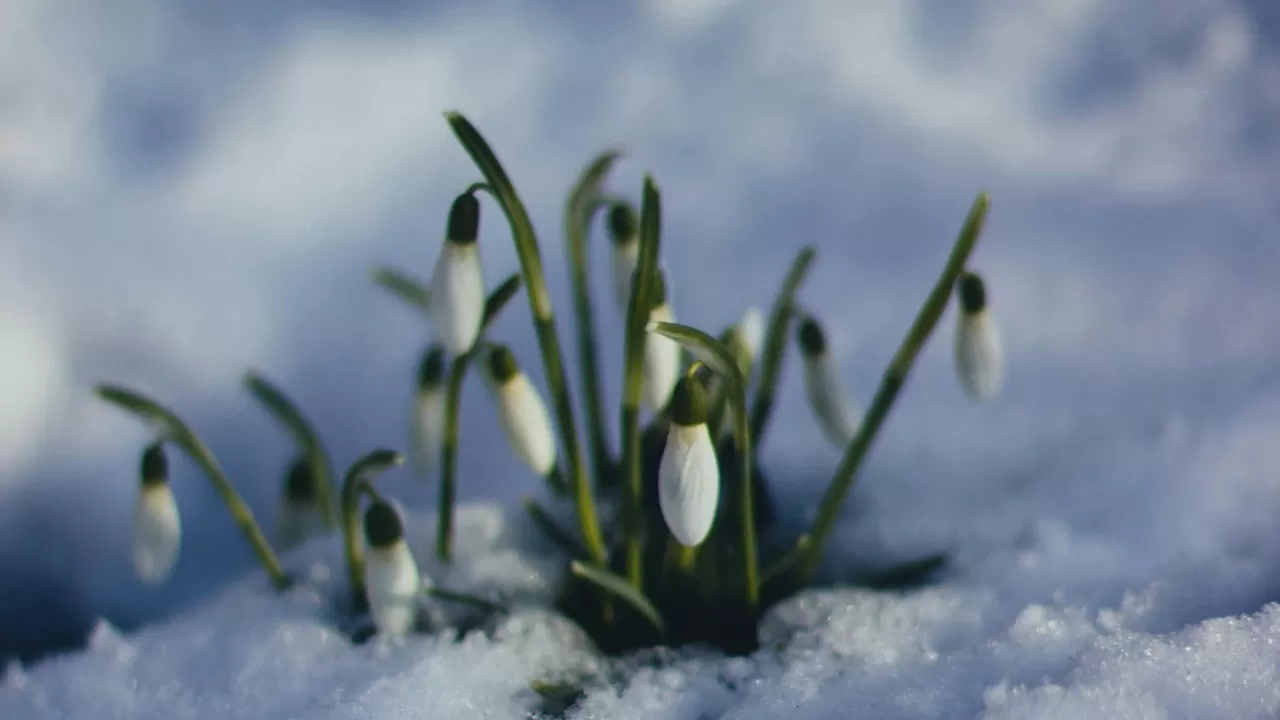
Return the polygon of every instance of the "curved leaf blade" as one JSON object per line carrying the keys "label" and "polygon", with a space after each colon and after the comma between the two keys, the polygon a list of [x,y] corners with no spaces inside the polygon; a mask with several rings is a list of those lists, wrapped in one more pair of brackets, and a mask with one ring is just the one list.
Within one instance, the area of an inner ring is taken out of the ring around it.
{"label": "curved leaf blade", "polygon": [[250,393],[265,406],[273,416],[292,436],[296,444],[305,456],[314,476],[317,488],[317,503],[322,513],[327,527],[332,528],[338,515],[333,498],[332,481],[333,475],[331,462],[322,441],[300,408],[279,388],[257,372],[252,370],[245,374],[243,381]]}
{"label": "curved leaf blade", "polygon": [[426,284],[406,274],[394,269],[385,267],[378,267],[372,273],[373,282],[420,312],[425,314],[430,309],[430,292]]}
{"label": "curved leaf blade", "polygon": [[573,575],[591,583],[605,592],[618,598],[629,605],[639,613],[661,634],[665,634],[665,627],[662,617],[656,608],[640,591],[633,587],[624,579],[597,566],[573,560],[570,567]]}

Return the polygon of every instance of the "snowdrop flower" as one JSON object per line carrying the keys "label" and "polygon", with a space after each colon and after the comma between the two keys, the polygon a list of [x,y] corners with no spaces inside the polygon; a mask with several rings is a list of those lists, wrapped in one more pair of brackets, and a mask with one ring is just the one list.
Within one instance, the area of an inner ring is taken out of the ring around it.
{"label": "snowdrop flower", "polygon": [[417,392],[411,420],[410,446],[413,465],[416,472],[424,478],[436,469],[443,437],[445,421],[445,390],[444,385],[445,365],[444,348],[438,344],[433,344],[425,352],[419,366]]}
{"label": "snowdrop flower", "polygon": [[275,529],[276,542],[282,551],[287,551],[327,532],[324,515],[317,503],[316,480],[310,464],[303,458],[299,457],[292,464],[286,476],[283,498],[277,513]]}
{"label": "snowdrop flower", "polygon": [[659,501],[663,517],[671,533],[682,546],[694,547],[705,541],[715,518],[719,496],[720,474],[717,457],[706,425],[707,403],[705,391],[696,378],[687,375],[679,380],[672,396],[669,430],[659,467]]}
{"label": "snowdrop flower", "polygon": [[825,333],[816,319],[806,316],[798,324],[797,337],[804,360],[804,381],[807,398],[814,417],[827,440],[837,448],[844,449],[856,435],[860,422],[856,415],[854,406],[837,375],[828,352]]}
{"label": "snowdrop flower", "polygon": [[765,322],[763,314],[759,308],[752,306],[747,309],[735,327],[735,340],[740,343],[746,357],[753,361],[758,355],[765,331]]}
{"label": "snowdrop flower", "polygon": [[365,513],[363,527],[366,543],[369,549],[364,568],[364,580],[372,618],[379,634],[387,636],[405,635],[413,629],[417,614],[418,598],[423,582],[416,563],[404,539],[403,524],[399,512],[389,503],[380,500],[372,503]]}
{"label": "snowdrop flower", "polygon": [[[738,323],[731,327],[722,339],[737,361],[745,379],[749,378],[753,364],[758,356],[764,333],[764,318],[762,312],[753,306],[747,309]],[[726,402],[723,407],[719,428],[719,439],[732,434],[735,416],[731,402]],[[708,387],[713,395],[719,391],[721,382],[718,375],[713,375],[711,383]]]}
{"label": "snowdrop flower", "polygon": [[[666,407],[680,375],[681,346],[675,341],[655,332],[647,332],[645,340],[641,401],[644,406],[656,412]],[[652,300],[649,323],[659,322],[674,323],[675,319],[666,300],[666,287],[665,274],[659,271],[654,289],[656,296]]]}
{"label": "snowdrop flower", "polygon": [[491,387],[498,404],[500,423],[510,445],[520,459],[539,475],[544,476],[552,472],[557,458],[556,440],[546,406],[540,394],[520,368],[510,349],[504,345],[495,345],[487,357],[487,369]]}
{"label": "snowdrop flower", "polygon": [[156,442],[145,449],[141,462],[141,488],[134,515],[132,530],[132,561],[138,578],[146,584],[155,585],[167,579],[179,554],[181,543],[181,522],[174,496],[168,482],[168,464],[161,442]]}
{"label": "snowdrop flower", "polygon": [[626,202],[617,202],[611,209],[608,223],[612,241],[612,262],[615,297],[620,314],[625,318],[627,313],[631,292],[633,275],[638,262],[639,248],[638,223],[634,210]]}
{"label": "snowdrop flower", "polygon": [[975,401],[985,401],[993,397],[1001,387],[1003,370],[1003,352],[1001,339],[998,328],[990,316],[985,285],[980,276],[971,272],[964,272],[959,280],[957,290],[961,308],[956,330],[954,346],[956,370],[961,385],[967,395]]}
{"label": "snowdrop flower", "polygon": [[485,291],[477,243],[480,209],[478,201],[472,193],[464,193],[455,200],[449,215],[446,237],[435,265],[431,278],[429,311],[432,327],[450,353],[460,355],[468,351],[478,336],[481,325],[485,300]]}

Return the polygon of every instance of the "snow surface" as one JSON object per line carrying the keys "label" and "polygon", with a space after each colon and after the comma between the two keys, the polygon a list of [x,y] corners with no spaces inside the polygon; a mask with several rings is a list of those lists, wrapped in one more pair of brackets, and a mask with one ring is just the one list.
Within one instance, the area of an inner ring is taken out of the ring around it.
{"label": "snow surface", "polygon": [[[836,364],[864,404],[939,266],[974,193],[990,190],[993,214],[973,264],[986,277],[1008,352],[1008,381],[993,405],[969,405],[952,377],[948,314],[885,428],[831,547],[830,576],[948,548],[956,559],[939,585],[903,596],[817,590],[778,610],[769,649],[745,660],[660,652],[589,693],[577,717],[1264,717],[1277,715],[1273,621],[1280,563],[1280,324],[1274,321],[1280,221],[1280,20],[1273,2],[1176,0],[1149,7],[1096,0],[731,3],[660,0],[632,8],[553,9],[507,0],[419,10],[410,3],[193,3],[9,0],[0,11],[0,657],[92,639],[86,650],[5,671],[0,717],[508,717],[533,707],[527,680],[600,663],[565,626],[528,609],[489,634],[351,646],[324,608],[340,568],[334,541],[322,541],[289,559],[319,579],[281,599],[267,593],[251,553],[203,480],[183,461],[172,470],[185,528],[183,554],[168,587],[142,588],[129,574],[128,526],[144,429],[89,396],[92,381],[120,381],[167,401],[207,439],[260,518],[271,518],[291,452],[287,438],[236,384],[245,367],[257,367],[295,396],[324,434],[340,467],[375,446],[403,447],[424,323],[368,283],[369,267],[389,263],[427,278],[452,197],[477,175],[439,115],[460,108],[491,140],[525,198],[540,232],[555,308],[569,308],[559,227],[564,192],[593,152],[617,144],[629,152],[612,188],[635,196],[648,169],[665,190],[665,259],[679,318],[714,331],[770,297],[792,255],[807,242],[821,253],[801,298],[825,322]],[[459,470],[468,507],[462,548],[474,558],[433,579],[455,589],[517,587],[531,603],[560,566],[514,539],[528,534],[501,518],[538,484],[510,452],[495,450],[496,416],[479,382],[467,384]],[[808,512],[838,459],[811,424],[793,355],[763,461],[794,527]],[[491,283],[518,267],[494,208],[486,204],[480,248]],[[529,368],[537,365],[527,307],[521,301],[494,328]],[[615,401],[621,341],[607,303],[599,302],[604,364]],[[384,486],[412,508],[430,508],[435,487],[398,472]],[[607,298],[607,254],[593,253],[597,298]]]}

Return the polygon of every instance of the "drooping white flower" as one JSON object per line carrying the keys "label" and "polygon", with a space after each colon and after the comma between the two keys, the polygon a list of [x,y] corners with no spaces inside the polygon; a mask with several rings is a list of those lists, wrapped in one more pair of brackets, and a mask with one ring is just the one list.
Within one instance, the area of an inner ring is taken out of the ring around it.
{"label": "drooping white flower", "polygon": [[854,404],[836,373],[827,348],[825,333],[815,318],[805,316],[798,325],[797,336],[804,362],[804,381],[806,394],[811,411],[825,438],[837,448],[844,449],[857,433],[860,423]]}
{"label": "drooping white flower", "polygon": [[[749,380],[755,363],[758,357],[765,330],[763,313],[757,308],[753,306],[747,309],[738,323],[731,327],[722,339],[737,361],[745,379]],[[719,425],[719,437],[724,437],[732,433],[735,416],[732,402],[724,402]],[[720,379],[716,374],[711,381],[715,384],[708,386],[713,396],[719,391]]]}
{"label": "drooping white flower", "polygon": [[487,357],[487,372],[492,390],[497,403],[500,423],[510,445],[519,458],[540,476],[545,476],[554,470],[557,454],[556,440],[546,406],[539,392],[519,366],[510,349],[504,345],[495,345]]}
{"label": "drooping white flower", "polygon": [[670,422],[667,440],[659,466],[659,502],[663,517],[672,535],[682,546],[695,547],[705,540],[714,522],[719,498],[720,472],[716,455],[706,423],[707,408],[705,391],[696,378],[685,376],[680,379],[672,395]]}
{"label": "drooping white flower", "polygon": [[1003,350],[1001,336],[988,308],[987,294],[984,282],[980,276],[971,272],[964,272],[957,284],[957,292],[960,303],[960,310],[954,338],[954,353],[957,376],[964,391],[969,398],[981,402],[991,399],[999,392],[1003,378]]}
{"label": "drooping white flower", "polygon": [[[660,411],[667,406],[680,375],[680,365],[682,349],[678,342],[656,332],[647,332],[645,339],[641,400],[643,406],[655,412]],[[675,318],[667,302],[665,274],[659,271],[655,289],[656,297],[651,298],[651,310],[648,323],[660,322],[675,323]]]}
{"label": "drooping white flower", "polygon": [[635,213],[631,206],[624,202],[618,202],[611,208],[608,222],[611,238],[611,253],[613,276],[613,287],[617,306],[622,317],[626,318],[632,287],[632,280],[638,262],[639,250],[638,225]]}
{"label": "drooping white flower", "polygon": [[485,298],[483,276],[477,245],[479,222],[479,203],[472,193],[464,193],[455,200],[450,212],[446,236],[432,274],[428,311],[433,329],[451,354],[460,355],[468,351],[476,341],[481,327]]}
{"label": "drooping white flower", "polygon": [[177,505],[168,480],[168,464],[161,442],[156,442],[145,449],[141,462],[141,486],[133,520],[131,541],[133,566],[138,577],[144,584],[155,585],[167,579],[179,555],[181,544],[181,521]]}
{"label": "drooping white flower", "polygon": [[277,512],[275,528],[276,544],[282,552],[299,546],[311,539],[325,534],[328,530],[323,513],[317,502],[316,478],[310,464],[303,458],[297,458],[287,472],[282,500]]}
{"label": "drooping white flower", "polygon": [[407,634],[413,630],[418,612],[418,598],[423,586],[423,579],[404,538],[403,525],[399,512],[389,503],[375,500],[365,512],[363,526],[365,540],[368,550],[364,566],[364,581],[371,614],[378,633],[385,636],[398,636]]}
{"label": "drooping white flower", "polygon": [[424,354],[419,367],[417,390],[410,425],[410,455],[416,474],[425,479],[438,467],[439,455],[443,439],[445,420],[445,390],[444,386],[445,362],[443,347],[434,343]]}

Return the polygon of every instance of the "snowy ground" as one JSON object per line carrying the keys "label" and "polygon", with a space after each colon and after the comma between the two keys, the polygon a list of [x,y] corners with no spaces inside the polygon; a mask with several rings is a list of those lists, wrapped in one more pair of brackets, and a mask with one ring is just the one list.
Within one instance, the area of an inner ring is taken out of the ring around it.
{"label": "snowy ground", "polygon": [[[0,12],[0,657],[92,636],[90,649],[9,672],[0,693],[0,717],[434,717],[517,716],[533,702],[522,689],[557,663],[577,668],[599,662],[564,632],[521,615],[489,637],[417,639],[404,646],[347,645],[306,588],[282,600],[264,593],[249,551],[203,481],[184,463],[174,469],[187,540],[171,586],[143,589],[129,575],[126,538],[143,429],[89,397],[89,383],[109,378],[167,400],[206,437],[261,518],[271,517],[290,446],[236,383],[250,365],[283,384],[316,421],[341,465],[375,446],[402,445],[416,354],[428,336],[421,322],[367,282],[375,263],[428,274],[451,197],[477,176],[439,115],[462,109],[492,141],[535,214],[559,312],[568,310],[559,229],[562,195],[592,153],[618,143],[630,153],[613,188],[635,195],[642,171],[653,170],[667,196],[666,255],[680,319],[715,330],[770,296],[795,250],[813,242],[821,254],[802,299],[825,319],[848,384],[866,400],[939,266],[974,193],[990,190],[994,209],[974,265],[985,272],[1009,348],[1009,384],[993,406],[966,404],[949,371],[950,315],[926,353],[874,452],[837,539],[830,570],[949,547],[957,560],[940,586],[902,597],[820,591],[779,610],[779,649],[728,663],[706,656],[664,656],[587,698],[581,717],[920,717],[1266,717],[1280,713],[1274,621],[1280,562],[1280,326],[1274,319],[1280,177],[1280,18],[1271,2],[1164,2],[1160,15],[1097,0],[746,4],[656,1],[630,13],[586,8],[564,16],[501,0],[423,14],[404,3],[162,3],[17,0]],[[838,460],[810,424],[794,361],[763,460],[793,516],[801,517]],[[497,426],[479,383],[468,385],[461,461],[463,497],[507,507],[538,487],[510,454],[476,438]],[[456,570],[459,587],[552,571],[535,556],[524,569],[498,512],[471,508],[474,561]],[[493,282],[517,267],[495,212],[487,206],[481,253]],[[535,349],[522,302],[495,329],[532,366]],[[412,507],[429,508],[434,489],[397,474],[386,485]],[[613,389],[620,369],[617,329],[606,329],[604,357]],[[337,550],[320,545],[292,562],[333,566]],[[595,253],[600,292],[608,268]]]}

